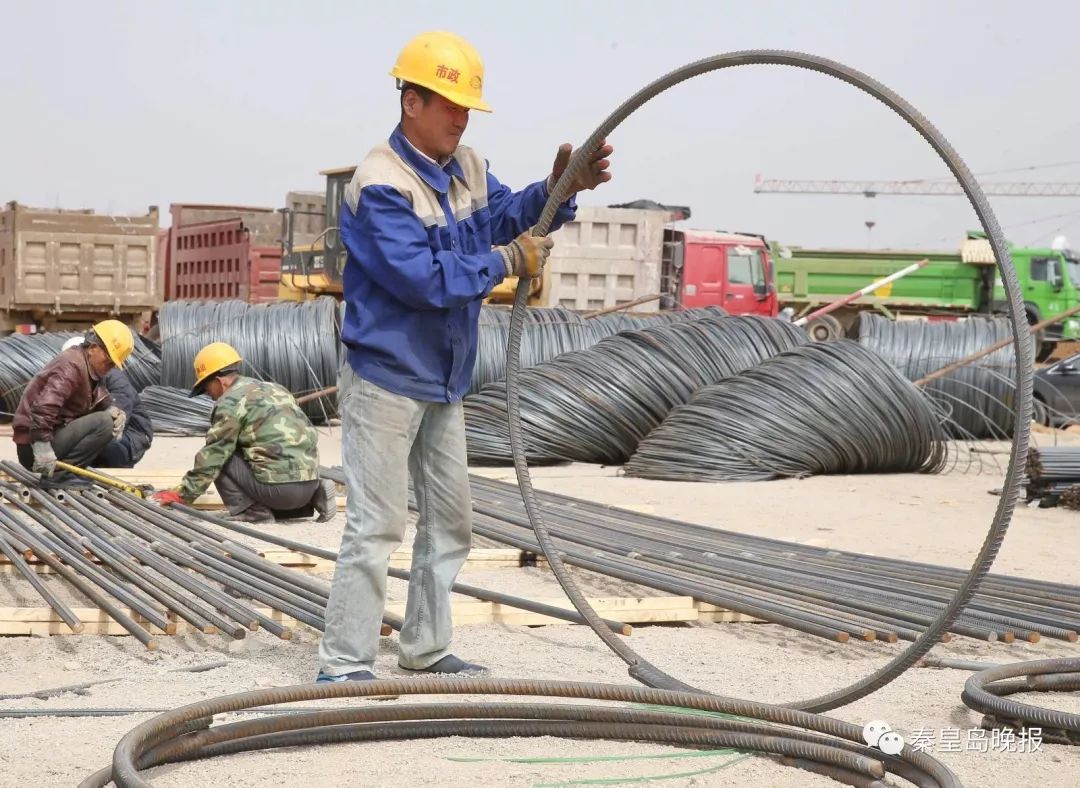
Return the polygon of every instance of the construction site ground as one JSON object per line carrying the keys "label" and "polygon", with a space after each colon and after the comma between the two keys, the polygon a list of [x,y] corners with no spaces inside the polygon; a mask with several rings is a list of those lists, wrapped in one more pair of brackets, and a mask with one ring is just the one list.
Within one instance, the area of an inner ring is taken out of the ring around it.
{"label": "construction site ground", "polygon": [[[978,549],[999,499],[987,493],[1002,484],[1001,455],[980,453],[981,472],[965,464],[944,475],[848,476],[760,483],[708,484],[654,482],[621,477],[616,468],[576,465],[537,469],[533,475],[540,489],[731,530],[822,546],[967,568]],[[154,786],[371,785],[555,785],[633,782],[649,776],[671,785],[757,784],[775,786],[833,785],[829,780],[755,756],[699,754],[662,746],[543,738],[490,740],[457,739],[329,746],[247,754],[158,768],[149,774]],[[193,633],[159,637],[160,650],[148,651],[133,638],[94,635],[3,638],[0,642],[0,695],[113,677],[123,680],[48,700],[0,700],[0,709],[102,707],[165,709],[224,694],[313,681],[317,668],[318,632],[300,625],[289,643],[260,631],[241,641]],[[647,658],[688,683],[722,694],[773,702],[803,699],[849,684],[889,661],[905,644],[851,642],[841,645],[775,625],[756,623],[636,625],[631,644]],[[936,732],[930,752],[954,769],[966,786],[983,786],[1018,780],[1025,785],[1072,786],[1080,769],[1080,748],[1043,743],[1036,752],[985,752],[966,746],[964,732],[979,726],[979,717],[960,702],[965,671],[913,668],[883,690],[830,714],[859,725],[881,718],[910,739],[919,730]],[[117,741],[150,714],[117,717],[0,719],[0,786],[72,786],[109,761]],[[490,666],[494,676],[631,683],[624,667],[586,627],[566,624],[534,627],[486,624],[457,627],[454,649],[461,656]],[[1080,583],[1080,512],[1020,506],[994,571],[1062,582]],[[1001,662],[1080,654],[1080,645],[1047,639],[1037,643],[992,644],[959,637],[934,649],[942,656]],[[461,580],[519,596],[558,596],[558,588],[548,569],[506,568],[464,571]],[[155,471],[184,469],[202,439],[159,436],[139,467]],[[336,550],[344,521],[342,511],[332,523],[281,523],[265,529]],[[19,577],[0,573],[0,606],[40,606],[44,604]],[[657,595],[627,584],[577,572],[591,596]],[[1080,712],[1078,695],[1012,696],[1070,712]],[[323,464],[340,463],[340,429],[320,429]],[[376,672],[397,677],[395,637],[383,638]],[[166,671],[222,659],[228,665],[197,674]],[[941,731],[959,731],[961,751],[941,751]],[[476,469],[477,473],[512,482],[512,469]],[[390,580],[390,599],[404,599],[404,583]],[[15,459],[14,445],[5,441],[0,458]],[[1076,433],[1053,438],[1080,443]]]}

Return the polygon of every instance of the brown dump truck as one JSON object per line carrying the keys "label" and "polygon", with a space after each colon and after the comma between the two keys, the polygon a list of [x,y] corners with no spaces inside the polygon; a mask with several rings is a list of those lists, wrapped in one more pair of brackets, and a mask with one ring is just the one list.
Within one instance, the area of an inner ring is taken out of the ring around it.
{"label": "brown dump truck", "polygon": [[10,202],[0,213],[0,334],[31,326],[39,330],[81,330],[97,320],[116,317],[138,330],[149,324],[152,313],[163,304],[163,284],[158,265],[158,209],[152,206],[145,216],[99,215],[90,210],[37,209]]}

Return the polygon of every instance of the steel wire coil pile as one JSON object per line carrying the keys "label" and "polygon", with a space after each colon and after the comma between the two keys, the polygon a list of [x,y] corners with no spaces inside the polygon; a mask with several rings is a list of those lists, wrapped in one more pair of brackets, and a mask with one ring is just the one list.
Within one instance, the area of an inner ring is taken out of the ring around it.
{"label": "steel wire coil pile", "polygon": [[[591,328],[580,313],[558,307],[554,308],[530,308],[525,314],[526,321],[522,337],[522,366],[533,366],[567,352],[586,348],[595,343]],[[505,376],[506,349],[509,332],[510,311],[506,308],[483,306],[480,314],[477,355],[469,393],[477,392],[487,383],[500,380]]]}
{"label": "steel wire coil pile", "polygon": [[948,459],[943,431],[930,404],[914,386],[877,355],[849,340],[803,345],[763,361],[760,365],[698,391],[688,403],[675,408],[641,443],[624,468],[627,476],[678,481],[753,481],[827,474],[906,472],[938,472]]}
{"label": "steel wire coil pile", "polygon": [[140,396],[143,404],[152,422],[154,433],[193,436],[205,435],[210,425],[210,416],[214,406],[214,401],[204,394],[193,398],[189,397],[189,390],[185,390],[163,386],[150,386],[142,391]]}
{"label": "steel wire coil pile", "polygon": [[1025,488],[1028,500],[1039,499],[1041,508],[1048,508],[1060,504],[1069,508],[1080,509],[1080,447],[1064,446],[1039,447],[1031,447],[1028,452],[1025,470],[1027,479]]}
{"label": "steel wire coil pile", "polygon": [[1041,741],[1062,744],[1080,745],[1080,714],[1048,709],[1011,700],[1003,696],[1021,693],[1048,692],[1080,692],[1080,657],[1031,661],[997,666],[976,673],[967,680],[961,697],[967,707],[984,714],[981,725],[985,729],[1008,729],[1034,738],[1036,734]]}
{"label": "steel wire coil pile", "polygon": [[[0,392],[3,396],[4,408],[9,416],[15,413],[25,387],[35,375],[59,354],[64,343],[70,338],[82,336],[84,332],[50,332],[30,335],[14,334],[0,339]],[[157,384],[161,376],[161,362],[152,343],[136,335],[134,349],[124,366],[124,370],[137,390]]]}
{"label": "steel wire coil pile", "polygon": [[633,330],[669,323],[700,319],[706,317],[722,317],[727,315],[726,311],[720,307],[710,306],[710,307],[670,310],[653,313],[616,312],[589,318],[587,321],[591,329],[595,341],[624,331]]}
{"label": "steel wire coil pile", "polygon": [[[244,360],[243,374],[280,384],[295,395],[306,394],[335,384],[337,380],[340,342],[339,305],[333,298],[322,297],[309,301],[249,305],[240,301],[206,302],[167,302],[158,316],[161,329],[162,361],[161,385],[188,390],[194,383],[193,360],[200,348],[214,341],[224,341],[236,348]],[[336,396],[317,399],[303,405],[304,412],[314,421],[323,421],[336,415]]]}
{"label": "steel wire coil pile", "polygon": [[[654,314],[641,314],[621,312],[600,315],[594,318],[584,317],[579,312],[558,308],[530,308],[526,311],[521,341],[521,367],[526,368],[555,358],[564,353],[588,348],[605,338],[623,331],[711,317],[721,317],[727,314],[723,309],[716,307],[666,311]],[[482,308],[479,320],[478,349],[469,394],[477,393],[488,383],[499,381],[505,377],[506,350],[509,333],[510,309],[503,307],[486,306]]]}
{"label": "steel wire coil pile", "polygon": [[[876,314],[862,312],[859,317],[858,341],[888,361],[910,380],[915,381],[1013,335],[1008,320],[974,317],[959,321],[892,321]],[[1011,407],[1014,400],[1015,352],[1010,344],[997,352],[955,370],[926,384],[924,390],[934,401],[945,420],[950,437],[962,439],[1002,439],[1012,435],[1014,419]]]}
{"label": "steel wire coil pile", "polygon": [[[626,510],[554,493],[538,492],[558,553],[568,565],[664,592],[684,596],[836,642],[855,640],[914,641],[945,607],[966,576],[962,570],[925,563],[886,558],[749,535]],[[948,632],[990,642],[1038,641],[1043,637],[1077,643],[1080,626],[1080,586],[998,574],[988,574],[970,603]],[[475,534],[536,554],[540,544],[528,522],[517,486],[473,475],[471,479]]]}
{"label": "steel wire coil pile", "polygon": [[[621,464],[633,453],[641,439],[657,426],[674,406],[686,402],[697,389],[751,367],[777,353],[809,341],[804,332],[788,323],[766,318],[744,316],[700,319],[626,332],[606,338],[589,349],[568,353],[522,372],[522,419],[529,462],[550,463],[569,461]],[[491,383],[465,400],[466,430],[470,463],[505,464],[511,462],[504,382]]]}

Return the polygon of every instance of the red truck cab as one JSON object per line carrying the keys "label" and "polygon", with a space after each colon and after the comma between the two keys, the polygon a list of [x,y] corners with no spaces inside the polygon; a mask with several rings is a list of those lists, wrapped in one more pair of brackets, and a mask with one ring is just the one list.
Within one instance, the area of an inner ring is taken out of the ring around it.
{"label": "red truck cab", "polygon": [[661,289],[673,306],[687,308],[713,306],[722,307],[732,315],[757,314],[774,317],[778,314],[778,301],[775,283],[775,273],[764,236],[749,234],[714,231],[666,229],[661,274]]}

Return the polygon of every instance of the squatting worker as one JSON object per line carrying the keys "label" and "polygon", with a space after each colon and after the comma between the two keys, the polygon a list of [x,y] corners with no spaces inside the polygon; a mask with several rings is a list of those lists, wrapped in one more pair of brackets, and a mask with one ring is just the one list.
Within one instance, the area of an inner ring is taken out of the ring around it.
{"label": "squatting worker", "polygon": [[[406,670],[439,673],[474,673],[486,670],[451,653],[450,589],[471,547],[471,511],[462,403],[475,363],[480,302],[505,276],[540,276],[552,242],[529,235],[551,190],[571,157],[571,146],[560,146],[551,175],[514,193],[489,173],[483,157],[459,143],[469,121],[469,109],[492,111],[482,99],[483,63],[474,48],[455,34],[436,32],[419,35],[404,47],[391,73],[400,89],[400,123],[386,142],[373,149],[356,169],[341,210],[340,233],[347,251],[343,285],[347,307],[342,336],[349,353],[339,383],[343,430],[343,457],[348,491],[347,518],[328,605],[317,681],[371,680],[377,651],[389,556],[403,540],[407,519],[408,486],[410,474],[419,512],[405,618],[399,641],[399,666]],[[606,144],[599,150],[573,190],[590,189],[609,179]],[[572,197],[557,211],[554,230],[574,217],[577,205]]]}
{"label": "squatting worker", "polygon": [[[114,435],[90,465],[99,468],[132,468],[139,462],[152,443],[153,435],[152,421],[131,381],[122,369],[114,368],[108,372],[103,381],[104,386],[112,400],[112,404],[123,412],[125,418],[120,436]],[[62,351],[85,345],[85,337],[75,336],[65,342]]]}
{"label": "squatting worker", "polygon": [[242,358],[233,347],[223,342],[214,342],[201,349],[194,359],[195,383],[189,396],[207,393],[215,402],[205,444],[177,489],[160,491],[153,496],[159,504],[193,503],[213,482],[232,519],[246,522],[263,523],[318,514],[321,523],[336,514],[336,485],[330,480],[320,480],[317,433],[289,391],[275,383],[260,381],[241,375]]}
{"label": "squatting worker", "polygon": [[19,461],[25,467],[46,477],[45,486],[65,486],[83,484],[78,477],[67,472],[55,473],[58,460],[81,468],[92,464],[109,442],[123,434],[126,420],[124,411],[114,405],[104,382],[111,369],[121,368],[134,347],[134,336],[123,322],[109,319],[95,324],[86,334],[79,346],[64,350],[49,362],[29,383],[23,393],[13,421],[13,436]]}

